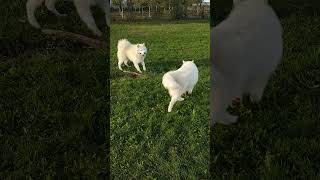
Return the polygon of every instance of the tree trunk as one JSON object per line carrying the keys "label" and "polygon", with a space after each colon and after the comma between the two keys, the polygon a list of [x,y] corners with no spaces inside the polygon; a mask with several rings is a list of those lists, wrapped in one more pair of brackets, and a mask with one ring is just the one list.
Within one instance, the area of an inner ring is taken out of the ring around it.
{"label": "tree trunk", "polygon": [[149,16],[147,17],[151,18],[151,6],[149,4]]}
{"label": "tree trunk", "polygon": [[121,16],[123,20],[124,18],[124,11],[122,7],[121,12]]}
{"label": "tree trunk", "polygon": [[199,16],[199,4],[197,4],[196,11],[197,16]]}
{"label": "tree trunk", "polygon": [[200,3],[201,16],[202,19],[203,17],[203,10],[202,3]]}
{"label": "tree trunk", "polygon": [[202,14],[201,12],[202,16],[202,19],[204,19],[204,6],[202,6]]}

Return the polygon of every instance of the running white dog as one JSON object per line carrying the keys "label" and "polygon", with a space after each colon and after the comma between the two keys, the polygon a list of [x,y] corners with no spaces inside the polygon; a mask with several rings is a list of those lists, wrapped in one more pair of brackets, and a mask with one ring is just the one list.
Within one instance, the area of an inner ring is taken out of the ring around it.
{"label": "running white dog", "polygon": [[282,28],[279,20],[272,8],[268,4],[267,0],[234,0],[234,6],[229,16],[222,22],[212,29],[211,34],[211,62],[212,82],[211,89],[211,125],[213,126],[216,122],[224,124],[229,124],[237,122],[237,116],[230,115],[226,110],[231,103],[235,99],[241,100],[243,93],[249,93],[253,101],[260,101],[265,87],[271,74],[276,68],[281,59],[283,50],[282,33]]}
{"label": "running white dog", "polygon": [[197,67],[194,62],[195,61],[183,61],[183,65],[177,70],[173,71],[170,71],[164,74],[162,81],[163,86],[169,91],[169,95],[171,96],[171,100],[169,105],[168,108],[168,112],[171,112],[174,104],[178,101],[182,101],[185,99],[181,97],[184,93],[188,92],[191,95],[192,91],[198,80],[198,71]]}
{"label": "running white dog", "polygon": [[[101,36],[102,32],[97,28],[95,21],[91,12],[91,6],[99,6],[105,13],[106,22],[109,27],[110,23],[110,1],[108,0],[71,0],[69,1],[73,1],[79,15],[83,22],[85,22],[88,28],[96,35]],[[59,16],[66,16],[66,14],[61,14],[56,10],[55,5],[55,4],[57,0],[28,0],[26,4],[27,14],[29,23],[34,27],[39,29],[41,28],[35,16],[35,12],[38,7],[45,1],[45,4],[48,9],[56,15]]]}
{"label": "running white dog", "polygon": [[132,44],[126,39],[122,39],[118,41],[118,49],[117,53],[118,61],[118,67],[121,71],[122,69],[121,65],[124,63],[125,65],[129,67],[128,62],[128,60],[132,61],[134,65],[135,68],[141,73],[143,72],[140,70],[139,63],[141,63],[143,67],[143,70],[146,71],[146,69],[144,61],[145,58],[147,53],[147,49],[144,43],[140,44]]}

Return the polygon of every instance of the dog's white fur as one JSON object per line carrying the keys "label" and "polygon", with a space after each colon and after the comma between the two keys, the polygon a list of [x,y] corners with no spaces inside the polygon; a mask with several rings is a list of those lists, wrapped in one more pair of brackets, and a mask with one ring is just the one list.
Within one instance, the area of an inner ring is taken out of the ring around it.
{"label": "dog's white fur", "polygon": [[126,66],[130,66],[128,64],[128,60],[132,61],[134,65],[135,68],[141,73],[143,72],[140,70],[139,63],[141,63],[143,67],[143,70],[146,71],[146,69],[144,60],[147,54],[147,49],[145,45],[145,43],[139,44],[132,44],[126,39],[122,39],[118,41],[118,49],[117,53],[118,61],[118,67],[121,71],[122,69],[121,65],[124,63]]}
{"label": "dog's white fur", "polygon": [[213,126],[216,122],[224,124],[229,124],[237,122],[237,116],[230,115],[226,110],[229,105],[231,105],[234,98],[241,98],[244,93],[249,93],[254,101],[259,101],[263,94],[264,89],[270,76],[280,61],[282,56],[283,47],[282,36],[282,28],[279,20],[272,8],[268,4],[266,0],[234,0],[234,7],[230,14],[226,19],[211,30],[211,70],[212,74],[211,87],[211,125]]}
{"label": "dog's white fur", "polygon": [[[97,5],[99,7],[105,12],[105,16],[106,22],[109,27],[110,23],[110,1],[108,0],[69,0],[73,2],[79,15],[83,22],[85,22],[88,28],[96,35],[101,36],[102,32],[97,28],[95,21],[90,8]],[[59,16],[66,16],[66,14],[62,14],[57,11],[55,7],[56,1],[58,0],[28,0],[26,4],[27,14],[29,23],[34,27],[40,29],[41,27],[38,22],[35,16],[35,12],[38,7],[45,1],[45,4],[48,9],[56,15]]]}
{"label": "dog's white fur", "polygon": [[171,95],[171,100],[168,107],[168,112],[171,112],[174,104],[178,101],[182,101],[185,99],[181,97],[184,93],[188,92],[191,95],[192,91],[198,80],[198,71],[197,67],[194,62],[195,61],[183,61],[183,65],[178,69],[174,71],[170,71],[164,74],[162,81],[163,86],[168,90],[170,97]]}

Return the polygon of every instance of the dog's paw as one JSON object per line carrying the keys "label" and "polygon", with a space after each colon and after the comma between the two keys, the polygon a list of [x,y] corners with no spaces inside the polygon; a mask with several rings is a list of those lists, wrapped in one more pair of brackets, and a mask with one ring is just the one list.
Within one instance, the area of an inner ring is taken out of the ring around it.
{"label": "dog's paw", "polygon": [[218,123],[226,125],[229,125],[237,122],[238,116],[234,116],[227,113],[226,113],[222,116],[216,116],[216,118],[213,114],[213,121],[211,122]]}
{"label": "dog's paw", "polygon": [[237,122],[238,118],[238,116],[234,116],[229,114],[225,114],[222,119],[218,120],[217,122],[225,125],[229,125]]}
{"label": "dog's paw", "polygon": [[102,36],[102,32],[100,30],[96,29],[91,31],[97,36],[100,37]]}
{"label": "dog's paw", "polygon": [[177,100],[182,101],[185,99],[180,97],[180,98]]}
{"label": "dog's paw", "polygon": [[58,15],[57,13],[57,16],[62,17],[67,17],[68,15],[67,14],[63,14],[59,13]]}
{"label": "dog's paw", "polygon": [[37,29],[41,29],[41,28],[40,24],[36,22],[32,22],[32,24],[30,21],[31,26],[32,26]]}
{"label": "dog's paw", "polygon": [[226,114],[224,119],[226,120],[223,122],[226,122],[226,124],[232,124],[237,122],[238,116],[234,116],[232,115]]}

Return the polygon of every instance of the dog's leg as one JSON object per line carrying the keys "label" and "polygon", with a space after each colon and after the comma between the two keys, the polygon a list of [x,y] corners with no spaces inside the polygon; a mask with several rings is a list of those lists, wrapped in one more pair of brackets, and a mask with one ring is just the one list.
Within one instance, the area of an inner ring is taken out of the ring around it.
{"label": "dog's leg", "polygon": [[121,68],[122,62],[120,61],[118,61],[118,68],[122,71],[123,71],[122,66]]}
{"label": "dog's leg", "polygon": [[146,69],[144,61],[141,62],[143,63],[141,63],[143,67],[143,70],[146,71]]}
{"label": "dog's leg", "polygon": [[117,51],[118,63],[118,67],[122,72],[122,67],[120,66],[124,63],[122,62],[127,62],[128,60],[126,56],[124,51],[120,49],[120,50]]}
{"label": "dog's leg", "polygon": [[106,2],[107,5],[105,9],[105,15],[107,27],[108,25],[110,28],[111,15],[110,10],[111,12],[110,7],[110,0],[107,0],[107,4]]}
{"label": "dog's leg", "polygon": [[232,100],[238,97],[242,96],[241,87],[241,83],[240,79],[239,81],[235,79],[218,77],[220,75],[218,75],[214,73],[216,81],[213,83],[211,91],[211,123],[212,125],[217,122],[224,124],[231,124],[236,122],[237,120],[237,116],[230,115],[227,110],[228,106],[232,104]]}
{"label": "dog's leg", "polygon": [[111,17],[110,12],[110,0],[100,0],[99,2],[98,0],[98,5],[100,8],[101,9],[105,12],[105,18],[107,26],[111,27],[110,26],[110,17],[111,19],[110,15]]}
{"label": "dog's leg", "polygon": [[57,16],[68,16],[66,14],[62,14],[57,11],[55,7],[56,0],[45,0],[45,4],[48,9],[49,10]]}
{"label": "dog's leg", "polygon": [[223,89],[214,88],[215,93],[214,91],[212,98],[212,108],[211,113],[212,111],[211,118],[212,124],[217,122],[228,125],[229,124],[235,123],[237,120],[237,116],[230,115],[227,111],[228,106],[232,104],[233,95],[232,97],[229,93],[229,91],[224,91],[228,89]]}
{"label": "dog's leg", "polygon": [[173,96],[172,95],[171,100],[168,107],[168,112],[171,112],[174,104],[178,101],[179,97],[175,96]]}
{"label": "dog's leg", "polygon": [[260,100],[263,94],[264,90],[265,87],[268,81],[269,75],[265,75],[265,76],[259,78],[259,77],[252,78],[252,79],[249,83],[247,89],[248,87],[248,93],[250,93],[251,100],[255,102],[261,101]]}
{"label": "dog's leg", "polygon": [[91,12],[90,5],[88,1],[78,0],[74,0],[74,3],[78,13],[83,22],[85,22],[87,26],[92,32],[98,36],[101,36],[102,34],[102,33],[97,27],[95,21]]}
{"label": "dog's leg", "polygon": [[138,63],[134,62],[133,63],[135,68],[141,73],[143,72],[141,71],[139,66]]}
{"label": "dog's leg", "polygon": [[38,7],[45,1],[43,0],[28,0],[26,4],[27,15],[29,23],[34,27],[40,29],[41,27],[38,22],[35,16],[35,12]]}
{"label": "dog's leg", "polygon": [[130,65],[128,65],[128,60],[125,60],[124,63],[127,67],[130,67]]}

